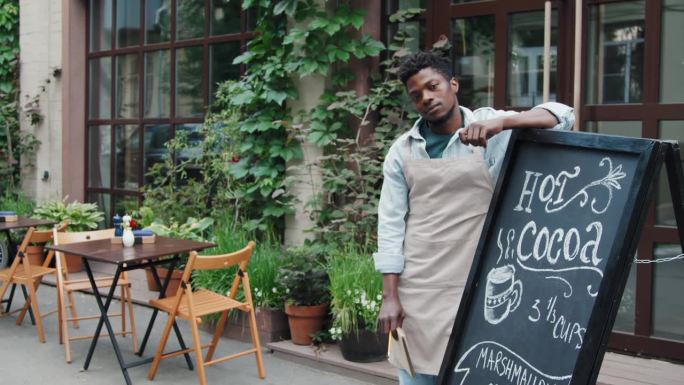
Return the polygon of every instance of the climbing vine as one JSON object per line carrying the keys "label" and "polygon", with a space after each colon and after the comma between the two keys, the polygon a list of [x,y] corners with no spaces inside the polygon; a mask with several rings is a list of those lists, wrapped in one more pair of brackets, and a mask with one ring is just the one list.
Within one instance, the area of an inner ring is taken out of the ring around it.
{"label": "climbing vine", "polygon": [[184,221],[187,216],[209,216],[241,226],[248,231],[282,234],[285,214],[293,211],[293,198],[286,192],[285,175],[287,162],[303,157],[301,147],[296,137],[300,135],[288,102],[299,98],[294,79],[315,75],[331,77],[338,83],[351,78],[349,71],[344,70],[345,64],[351,57],[362,58],[378,55],[384,46],[367,36],[358,37],[354,34],[363,24],[364,11],[352,7],[345,1],[331,3],[311,0],[255,1],[244,0],[241,6],[258,17],[256,27],[244,53],[236,58],[233,64],[245,65],[246,71],[239,80],[228,81],[220,85],[212,108],[197,136],[202,138],[201,143],[192,143],[180,135],[166,144],[170,154],[176,154],[153,167],[146,177],[153,182],[145,187],[145,205],[171,221]]}
{"label": "climbing vine", "polygon": [[[229,171],[240,186],[235,190],[235,198],[244,201],[242,216],[249,227],[264,227],[276,221],[292,210],[288,196],[285,192],[285,163],[301,156],[300,144],[295,140],[295,131],[292,124],[292,114],[285,101],[298,98],[292,76],[305,77],[313,74],[330,75],[332,68],[341,66],[353,56],[359,58],[377,55],[383,48],[382,44],[365,35],[360,39],[354,37],[353,30],[362,27],[364,14],[362,10],[354,9],[345,2],[340,2],[334,12],[328,12],[315,0],[284,0],[275,3],[268,1],[243,1],[243,8],[253,8],[260,16],[254,38],[248,44],[246,52],[235,60],[235,64],[244,64],[248,67],[245,74],[238,82],[228,82],[221,87],[217,97],[219,107],[225,113],[239,116],[238,124],[234,131],[239,139],[239,147],[235,148],[235,161]],[[288,19],[294,21],[295,25],[288,28]]]}
{"label": "climbing vine", "polygon": [[[412,34],[400,28],[393,38],[386,52],[387,59],[381,63],[382,76],[376,77],[367,95],[359,95],[354,91],[347,91],[340,87],[332,87],[321,99],[321,103],[311,112],[306,140],[324,148],[326,152],[317,165],[322,172],[322,189],[308,205],[317,225],[311,230],[319,234],[319,239],[328,244],[334,244],[347,250],[351,247],[363,253],[370,252],[376,248],[377,220],[377,210],[383,177],[382,168],[384,157],[395,139],[402,133],[409,129],[417,117],[416,113],[407,108],[410,104],[406,98],[403,85],[396,75],[400,62],[410,51],[409,47],[414,45]],[[390,17],[390,22],[403,23],[417,17],[423,10],[415,8],[401,10]],[[364,140],[361,131],[373,126],[371,139]],[[448,49],[446,40],[434,44],[435,49]]]}
{"label": "climbing vine", "polygon": [[[38,143],[33,135],[22,135],[19,128],[19,96],[18,73],[19,51],[19,6],[17,0],[0,0],[0,194],[16,193],[22,166],[19,162],[23,155],[29,155],[35,153]],[[31,156],[26,156],[24,167],[31,167]]]}

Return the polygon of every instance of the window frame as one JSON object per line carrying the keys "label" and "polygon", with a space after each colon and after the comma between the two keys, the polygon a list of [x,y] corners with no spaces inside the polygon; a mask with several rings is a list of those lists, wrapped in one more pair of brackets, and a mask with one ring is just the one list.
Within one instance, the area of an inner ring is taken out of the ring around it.
{"label": "window frame", "polygon": [[[157,124],[169,124],[171,138],[175,137],[176,126],[186,124],[201,124],[205,117],[176,117],[176,50],[182,48],[196,46],[202,47],[203,57],[201,81],[203,106],[207,109],[210,97],[209,49],[214,44],[240,42],[240,54],[245,51],[247,42],[252,38],[253,33],[250,29],[249,12],[241,10],[239,32],[229,34],[210,36],[212,19],[210,13],[213,0],[204,0],[204,37],[176,41],[176,0],[169,0],[171,9],[169,17],[170,29],[168,42],[145,44],[145,10],[146,0],[140,0],[140,35],[137,45],[120,48],[116,48],[117,24],[117,0],[112,0],[112,25],[111,40],[109,49],[90,52],[90,10],[92,2],[97,0],[91,0],[86,3],[85,69],[88,70],[91,59],[111,57],[110,69],[111,73],[109,94],[110,118],[89,118],[90,80],[86,74],[84,88],[86,105],[84,118],[85,140],[84,191],[86,200],[90,200],[91,194],[110,195],[109,212],[105,212],[105,223],[109,223],[110,218],[115,214],[115,207],[118,199],[135,196],[141,205],[143,196],[140,190],[145,184],[144,171],[144,142],[146,125]],[[169,76],[169,117],[146,118],[144,114],[145,102],[145,53],[168,50],[170,63]],[[116,128],[120,125],[138,125],[138,150],[139,161],[137,167],[138,190],[117,188],[115,183],[116,157]],[[117,118],[116,105],[116,57],[127,54],[136,54],[138,59],[137,70],[139,74],[138,89],[138,112],[136,118]],[[90,139],[91,127],[110,126],[110,187],[91,187],[89,178],[91,165],[89,161]],[[240,64],[240,74],[244,73],[245,66]]]}
{"label": "window frame", "polygon": [[[638,103],[622,104],[586,104],[587,72],[587,59],[582,60],[579,109],[581,120],[578,127],[584,131],[588,121],[626,121],[631,120],[641,122],[643,138],[658,139],[659,121],[684,120],[684,103],[660,103],[661,74],[660,70],[663,0],[646,0],[644,22],[645,26],[642,101]],[[519,110],[524,109],[506,105],[507,83],[509,14],[513,13],[544,10],[544,0],[520,0],[516,1],[492,0],[454,4],[449,0],[426,1],[426,9],[421,18],[425,23],[426,49],[442,35],[450,36],[449,26],[454,18],[464,18],[488,15],[495,15],[495,47],[494,108]],[[653,320],[654,264],[639,264],[636,269],[635,333],[612,332],[609,348],[684,361],[684,342],[652,337]],[[557,100],[568,105],[573,105],[575,6],[575,1],[560,2],[554,1],[551,9],[558,11],[558,33]],[[645,219],[637,252],[640,259],[652,259],[656,244],[680,244],[677,227],[660,225],[655,222],[655,198],[649,208]],[[586,57],[589,7],[605,4],[624,2],[629,0],[585,0],[583,5],[582,30],[582,56]],[[382,31],[388,31],[385,24]]]}

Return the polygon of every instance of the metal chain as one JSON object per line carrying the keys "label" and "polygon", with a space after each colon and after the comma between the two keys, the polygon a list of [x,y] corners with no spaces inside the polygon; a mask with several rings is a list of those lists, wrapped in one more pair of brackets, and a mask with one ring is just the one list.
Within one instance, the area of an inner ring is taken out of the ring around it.
{"label": "metal chain", "polygon": [[634,263],[638,264],[659,263],[668,262],[680,259],[684,259],[684,254],[680,254],[672,257],[663,258],[652,260],[644,260],[636,259],[635,258]]}

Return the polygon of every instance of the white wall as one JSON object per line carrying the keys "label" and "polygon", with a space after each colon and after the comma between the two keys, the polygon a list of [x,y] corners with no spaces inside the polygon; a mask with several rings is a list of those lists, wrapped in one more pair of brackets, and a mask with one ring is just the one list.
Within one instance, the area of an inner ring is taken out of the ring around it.
{"label": "white wall", "polygon": [[[62,2],[53,0],[20,0],[20,86],[22,107],[36,95],[40,94],[40,112],[43,116],[43,122],[33,127],[22,112],[20,121],[22,131],[34,134],[41,143],[34,160],[35,168],[23,170],[22,180],[23,192],[40,202],[51,199],[60,199],[62,194],[61,152],[62,148],[61,132],[62,110],[62,96],[60,79],[53,77],[53,70],[62,68]],[[46,182],[41,179],[45,170],[50,174]],[[44,84],[47,90],[41,93],[40,89]],[[49,78],[50,83],[46,85]]]}
{"label": "white wall", "polygon": [[[322,149],[304,140],[301,144],[304,158],[287,163],[287,175],[296,181],[288,190],[297,199],[294,215],[286,215],[284,241],[286,245],[302,245],[307,238],[313,238],[313,234],[305,232],[314,226],[314,222],[310,219],[308,210],[303,206],[316,194],[320,192],[321,186],[321,173],[317,163],[318,159],[322,156]],[[325,77],[318,75],[313,75],[300,79],[296,76],[294,80],[298,90],[299,99],[288,103],[295,117],[299,111],[307,111],[316,106],[325,88]]]}

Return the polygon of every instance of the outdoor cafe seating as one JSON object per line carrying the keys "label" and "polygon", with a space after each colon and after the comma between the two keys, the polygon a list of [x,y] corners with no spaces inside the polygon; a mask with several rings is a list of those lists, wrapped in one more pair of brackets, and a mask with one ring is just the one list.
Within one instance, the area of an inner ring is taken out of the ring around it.
{"label": "outdoor cafe seating", "polygon": [[[67,363],[71,363],[71,356],[70,343],[77,340],[92,339],[91,335],[70,336],[69,323],[72,323],[74,328],[78,328],[78,321],[99,319],[101,315],[78,315],[73,297],[73,292],[91,289],[90,279],[69,279],[69,274],[66,268],[66,262],[64,253],[56,250],[56,269],[62,273],[57,275],[58,326],[60,343],[64,343],[65,359]],[[138,343],[134,316],[130,282],[124,272],[117,284],[120,289],[120,297],[121,307],[119,313],[110,314],[109,317],[121,317],[121,331],[115,334],[124,336],[131,335],[132,339],[133,351],[137,351]],[[78,232],[64,232],[60,233],[54,230],[54,244],[59,245],[113,238],[114,234],[114,228],[101,230]],[[109,276],[95,278],[98,288],[109,288],[114,277]],[[129,331],[126,326],[126,317],[127,307],[130,324]],[[67,316],[68,310],[71,316]]]}
{"label": "outdoor cafe seating", "polygon": [[[31,316],[36,328],[40,343],[45,343],[45,337],[42,318],[56,312],[52,311],[41,313],[37,298],[36,293],[44,276],[55,273],[55,268],[49,267],[54,255],[54,251],[50,250],[47,254],[46,258],[42,264],[36,265],[29,263],[27,252],[28,246],[32,244],[44,244],[53,240],[53,231],[56,233],[62,232],[66,226],[65,223],[53,229],[43,231],[37,230],[33,227],[29,227],[21,243],[18,248],[16,255],[10,267],[0,270],[0,280],[2,284],[0,287],[0,298],[4,298],[5,294],[12,284],[21,286],[24,293],[28,292],[24,306],[10,313],[19,313],[16,322],[17,325],[21,325],[26,315],[27,311],[32,311]],[[4,310],[0,305],[0,309]]]}
{"label": "outdoor cafe seating", "polygon": [[[175,357],[189,351],[194,352],[197,363],[197,373],[200,385],[206,385],[205,367],[250,354],[255,354],[258,374],[259,378],[264,379],[265,375],[255,314],[248,276],[246,269],[255,246],[254,242],[250,241],[246,247],[236,252],[220,255],[199,255],[193,251],[190,255],[181,279],[181,284],[174,296],[149,301],[151,305],[160,310],[168,313],[168,319],[164,329],[148,375],[149,380],[154,379],[162,359]],[[215,350],[226,323],[229,313],[233,308],[248,313],[249,326],[251,334],[252,348],[235,354],[214,359]],[[238,266],[228,296],[204,289],[193,291],[190,280],[193,271],[206,270],[228,269],[234,266]],[[164,351],[176,316],[187,321],[192,332],[192,348],[166,353]],[[200,317],[220,312],[221,316],[214,332],[211,342],[207,345],[202,346],[199,335],[198,324],[202,322]],[[245,301],[236,300],[238,289],[241,283]],[[202,348],[208,348],[205,359],[202,356]]]}
{"label": "outdoor cafe seating", "polygon": [[[132,384],[127,368],[152,363],[148,373],[149,379],[153,379],[159,369],[161,359],[184,355],[191,370],[190,354],[195,355],[199,384],[206,384],[205,367],[254,353],[258,378],[266,378],[248,275],[246,269],[256,243],[251,241],[243,249],[229,254],[201,256],[196,252],[215,245],[211,243],[160,237],[153,243],[125,248],[111,240],[114,236],[113,229],[66,233],[66,222],[47,231],[36,230],[33,224],[29,226],[10,267],[0,270],[0,298],[4,298],[13,284],[25,288],[26,305],[12,312],[3,314],[19,313],[16,322],[20,326],[27,312],[34,322],[40,342],[45,343],[45,338],[42,317],[57,312],[59,340],[64,346],[65,362],[71,362],[71,341],[92,339],[83,369],[87,370],[99,337],[108,335],[127,384]],[[146,267],[151,268],[161,288],[159,299],[149,301],[155,309],[142,342],[138,344],[131,292],[131,284],[125,272]],[[234,309],[247,313],[252,342],[250,349],[215,359],[216,348],[230,313]],[[158,310],[169,315],[154,357],[125,363],[115,336],[131,336],[134,354],[142,355]],[[217,293],[203,289],[193,290],[190,280],[193,271],[229,269],[225,279],[232,284],[228,293]],[[169,279],[162,284],[156,274],[155,265],[168,263],[171,270],[177,264],[181,253],[189,253],[189,259],[184,269],[181,287],[170,298],[164,295]],[[58,309],[42,313],[36,293],[44,277],[55,273]],[[94,315],[83,315],[76,312],[74,291],[92,292],[101,313]],[[201,345],[198,326],[202,321],[201,317],[219,312],[220,317],[210,343]],[[86,269],[88,279],[72,279],[67,271],[65,257],[66,252],[81,257]],[[39,265],[33,265],[28,262],[27,247],[32,244],[49,242],[46,260]],[[71,328],[79,328],[79,320],[99,320],[94,334],[73,336]],[[94,275],[88,261],[110,263],[117,267],[113,276]],[[186,319],[192,334],[192,346],[186,349],[175,318]],[[164,353],[172,328],[178,339],[182,350]],[[120,294],[121,312],[109,313],[109,305],[117,288]],[[109,322],[109,317],[121,317],[121,331],[116,333]],[[237,295],[240,286],[245,300],[238,300]],[[19,228],[22,223],[15,223],[12,228]],[[205,348],[209,348],[204,357],[201,351]],[[104,302],[100,295],[108,296]]]}

